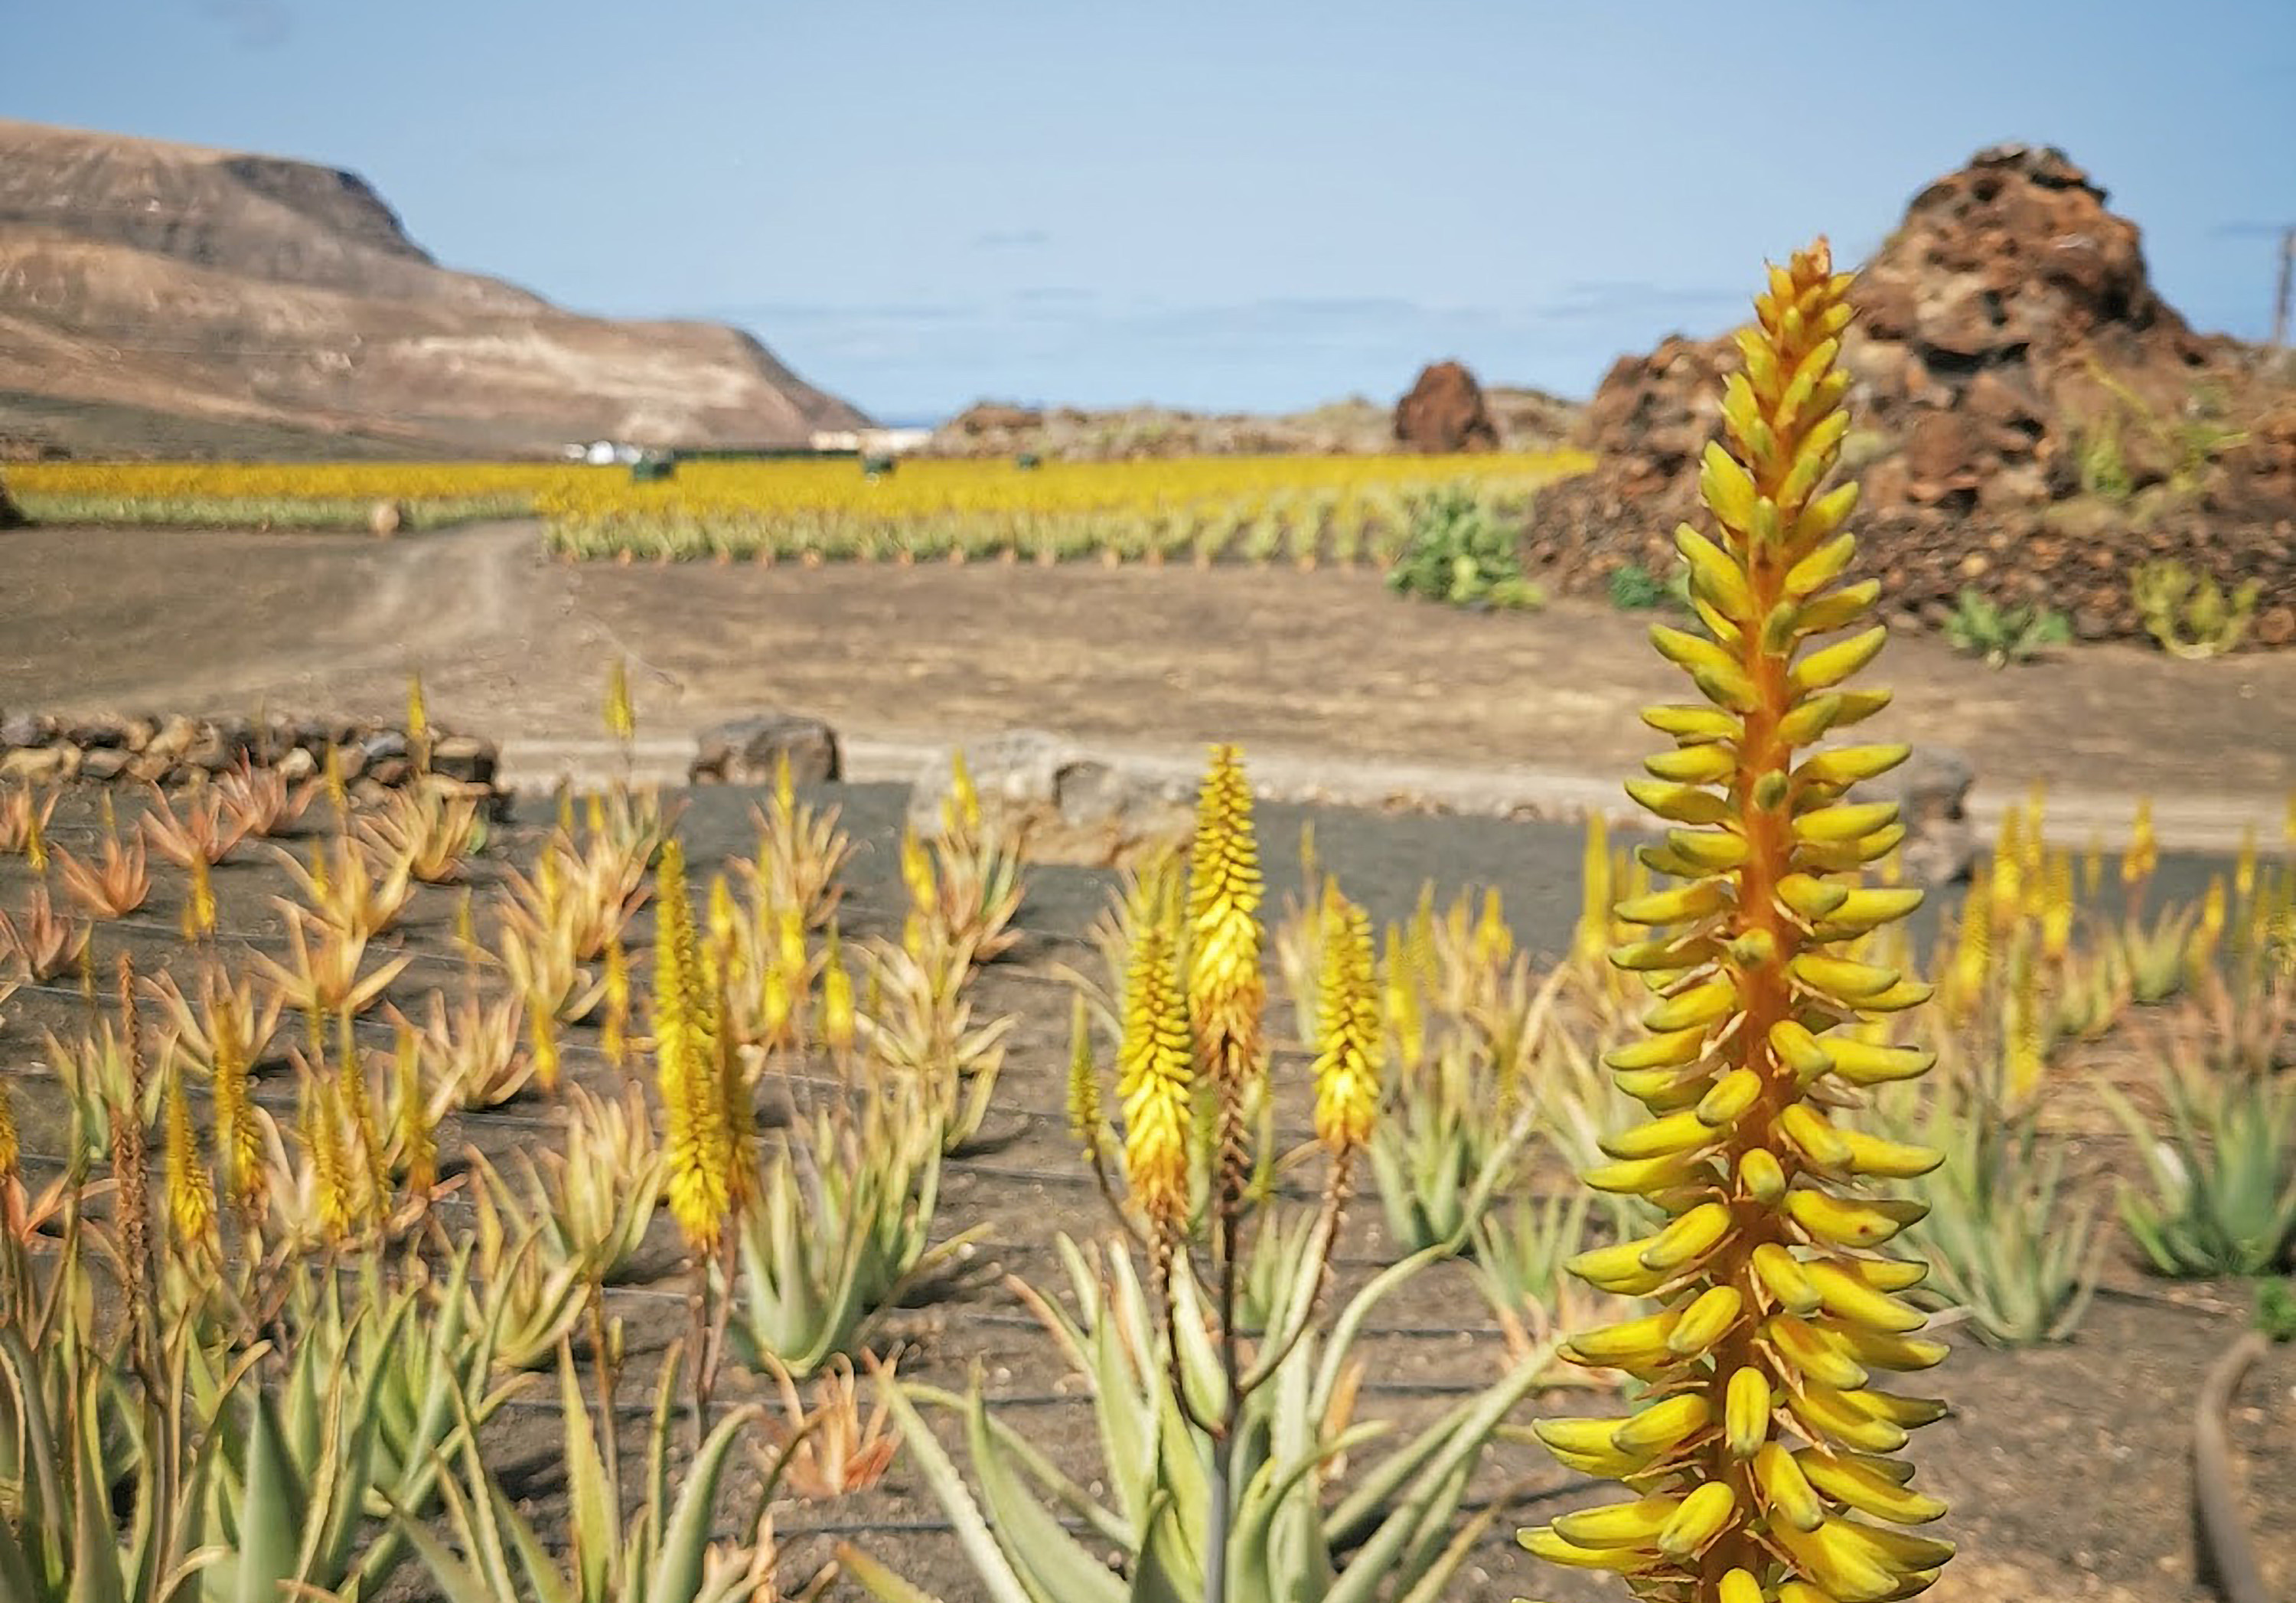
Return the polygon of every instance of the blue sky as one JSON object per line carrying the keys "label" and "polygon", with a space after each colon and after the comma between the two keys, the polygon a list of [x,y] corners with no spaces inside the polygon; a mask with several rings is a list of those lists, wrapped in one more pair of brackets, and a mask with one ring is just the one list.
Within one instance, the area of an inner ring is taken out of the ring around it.
{"label": "blue sky", "polygon": [[1853,261],[1876,245],[1922,184],[2005,137],[2063,145],[2138,223],[2161,289],[2199,325],[2260,338],[2268,319],[2276,228],[2296,218],[2296,4],[2290,0],[1968,0],[1539,4],[1530,0],[1235,0],[789,4],[775,0],[4,0],[6,115],[309,158],[365,175],[442,261],[503,275],[583,310],[720,317],[749,326],[806,376],[886,418],[938,415],[977,398],[1284,408],[1353,392],[1391,399],[1425,359],[1459,356],[1487,379],[1589,393],[1611,359],[1674,330],[1714,333],[1735,321],[1763,262],[1824,230]]}

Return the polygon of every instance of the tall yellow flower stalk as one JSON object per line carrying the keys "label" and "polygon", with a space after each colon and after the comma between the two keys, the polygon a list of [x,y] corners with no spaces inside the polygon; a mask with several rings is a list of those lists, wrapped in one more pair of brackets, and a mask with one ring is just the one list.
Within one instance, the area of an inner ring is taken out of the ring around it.
{"label": "tall yellow flower stalk", "polygon": [[422,1084],[422,1062],[419,1041],[413,1026],[402,1020],[395,1037],[394,1048],[396,1147],[408,1196],[420,1202],[427,1202],[439,1180],[436,1130]]}
{"label": "tall yellow flower stalk", "polygon": [[1252,797],[1237,747],[1216,744],[1200,791],[1195,833],[1188,869],[1186,993],[1198,1072],[1204,1076],[1214,1114],[1214,1180],[1222,1200],[1214,1251],[1223,1265],[1234,1261],[1241,1221],[1235,1202],[1242,1194],[1250,1163],[1248,1118],[1262,1077],[1262,1023],[1266,990],[1261,958],[1262,933],[1258,913],[1264,892],[1252,818]]}
{"label": "tall yellow flower stalk", "polygon": [[204,1258],[219,1248],[214,1192],[209,1171],[201,1154],[184,1085],[184,1071],[180,1057],[172,1058],[167,1073],[164,1152],[166,1193],[171,1244],[184,1257]]}
{"label": "tall yellow flower stalk", "polygon": [[227,1015],[219,1012],[215,1037],[211,1101],[214,1141],[226,1197],[238,1210],[243,1221],[259,1218],[266,1204],[266,1174],[263,1135],[250,1088],[250,1047],[238,1037],[236,1026],[224,1023]]}
{"label": "tall yellow flower stalk", "polygon": [[1147,1222],[1160,1254],[1168,1258],[1185,1229],[1189,1206],[1189,1166],[1195,1075],[1186,1000],[1180,984],[1173,921],[1168,906],[1137,925],[1128,966],[1117,1088],[1124,1122],[1123,1163],[1127,1188]]}
{"label": "tall yellow flower stalk", "polygon": [[687,892],[683,844],[674,837],[663,844],[658,869],[656,931],[652,1017],[657,1089],[663,1109],[668,1172],[666,1191],[672,1213],[694,1252],[704,1256],[717,1250],[730,1216],[734,1187],[734,1144],[718,1091],[716,1058],[701,981],[699,943]]}
{"label": "tall yellow flower stalk", "polygon": [[1614,900],[1607,821],[1600,811],[1593,811],[1587,818],[1582,853],[1582,904],[1572,942],[1572,958],[1598,975],[1600,962],[1611,941],[1611,909]]}
{"label": "tall yellow flower stalk", "polygon": [[636,715],[624,661],[617,657],[610,666],[604,715],[607,730],[612,738],[627,746],[635,737],[636,731]]}
{"label": "tall yellow flower stalk", "polygon": [[1314,1127],[1318,1139],[1335,1160],[1335,1177],[1343,1176],[1343,1166],[1369,1141],[1381,1096],[1382,1023],[1370,921],[1365,909],[1346,900],[1333,885],[1329,889],[1323,909],[1323,960],[1319,980],[1319,1050],[1312,1069],[1315,1085]]}
{"label": "tall yellow flower stalk", "polygon": [[1876,1377],[1938,1362],[1945,1348],[1913,1336],[1923,1316],[1892,1295],[1921,1279],[1923,1267],[1877,1252],[1923,1213],[1921,1204],[1875,1194],[1874,1185],[1928,1171],[1939,1155],[1874,1138],[1827,1116],[1861,1087],[1923,1073],[1931,1053],[1862,1040],[1835,1027],[1919,1005],[1929,990],[1892,967],[1848,958],[1838,949],[1912,911],[1917,890],[1862,887],[1862,872],[1903,837],[1894,806],[1844,801],[1849,787],[1903,760],[1903,745],[1807,747],[1881,711],[1887,693],[1845,687],[1883,643],[1880,627],[1819,645],[1866,614],[1878,587],[1838,583],[1855,550],[1841,527],[1856,502],[1854,484],[1821,493],[1848,424],[1838,343],[1852,313],[1823,240],[1771,273],[1721,409],[1730,444],[1708,447],[1700,488],[1719,537],[1678,530],[1702,634],[1656,628],[1654,644],[1693,678],[1702,702],[1650,708],[1645,721],[1677,740],[1634,793],[1673,826],[1644,860],[1680,883],[1630,900],[1620,916],[1653,933],[1611,955],[1657,989],[1645,1038],[1607,1055],[1620,1086],[1653,1116],[1605,1143],[1613,1160],[1585,1177],[1598,1190],[1643,1196],[1666,1221],[1654,1234],[1582,1254],[1570,1267],[1600,1290],[1655,1299],[1659,1311],[1576,1337],[1567,1351],[1578,1362],[1628,1371],[1649,1388],[1631,1418],[1545,1421],[1538,1432],[1568,1467],[1627,1483],[1635,1497],[1522,1533],[1523,1544],[1549,1561],[1620,1573],[1650,1603],[1872,1602],[1919,1591],[1951,1555],[1949,1545],[1904,1530],[1944,1513],[1890,1456],[1942,1406],[1882,1390]]}
{"label": "tall yellow flower stalk", "polygon": [[11,1098],[4,1081],[0,1081],[0,1190],[20,1180],[21,1155],[20,1141]]}
{"label": "tall yellow flower stalk", "polygon": [[600,1049],[608,1061],[619,1069],[624,1066],[627,1058],[627,1035],[631,996],[627,955],[619,933],[609,940],[604,956],[604,997]]}

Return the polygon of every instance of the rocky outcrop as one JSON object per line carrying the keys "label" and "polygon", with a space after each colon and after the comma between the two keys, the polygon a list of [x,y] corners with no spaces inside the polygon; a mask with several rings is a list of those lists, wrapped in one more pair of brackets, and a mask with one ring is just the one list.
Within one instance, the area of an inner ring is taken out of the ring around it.
{"label": "rocky outcrop", "polygon": [[1443,454],[1497,449],[1499,440],[1479,383],[1464,366],[1456,361],[1442,361],[1426,366],[1396,408],[1393,437],[1403,448],[1418,453]]}
{"label": "rocky outcrop", "polygon": [[21,512],[10,497],[4,481],[0,481],[0,530],[21,526],[24,521]]}
{"label": "rocky outcrop", "polygon": [[[2268,645],[2296,637],[2296,615],[2275,616],[2296,595],[2296,398],[2237,341],[2196,334],[2150,284],[2136,225],[2107,210],[2105,192],[2059,150],[2005,144],[1923,189],[1851,290],[1858,317],[1842,342],[1853,421],[1842,463],[1861,481],[1861,563],[1884,584],[1884,604],[1908,619],[1939,620],[1964,585],[2006,603],[2038,602],[2066,611],[2090,637],[2143,637],[2128,580],[2140,562],[2174,555],[2230,586],[2253,578],[2266,596],[2251,639]],[[1554,588],[1596,589],[1626,563],[1668,571],[1675,523],[1695,514],[1698,456],[1718,432],[1720,381],[1740,364],[1732,341],[1675,338],[1616,364],[1585,412],[1574,440],[1601,455],[1595,472],[1546,492],[1526,538],[1527,566]]]}
{"label": "rocky outcrop", "polygon": [[775,782],[780,763],[788,762],[793,784],[814,785],[836,781],[842,774],[840,750],[835,732],[819,718],[775,711],[725,722],[703,730],[698,737],[696,755],[688,768],[690,784],[768,785]]}
{"label": "rocky outcrop", "polygon": [[803,444],[814,432],[864,424],[855,408],[802,382],[746,333],[719,325],[617,321],[572,315],[501,280],[444,269],[408,237],[381,197],[357,176],[308,164],[0,119],[0,428],[59,445],[106,452],[139,439],[144,449],[299,451],[510,454],[604,437],[668,446]]}
{"label": "rocky outcrop", "polygon": [[[1193,826],[1193,792],[1187,779],[1145,770],[1083,749],[1058,734],[1022,728],[963,743],[961,750],[978,794],[984,826],[1030,861],[1110,867],[1130,866],[1187,845]],[[936,838],[941,830],[941,805],[953,782],[950,755],[939,753],[923,766],[911,791],[907,821],[923,838]]]}

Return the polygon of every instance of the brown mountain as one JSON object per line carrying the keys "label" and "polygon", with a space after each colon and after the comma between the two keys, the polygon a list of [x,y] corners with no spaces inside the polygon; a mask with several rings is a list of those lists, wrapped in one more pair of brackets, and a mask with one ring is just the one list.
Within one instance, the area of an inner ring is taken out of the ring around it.
{"label": "brown mountain", "polygon": [[357,175],[302,162],[0,119],[0,432],[85,453],[487,454],[533,452],[602,436],[660,445],[800,444],[814,431],[865,424],[856,408],[803,382],[751,336],[728,326],[683,321],[619,321],[572,314],[503,281],[444,268],[409,238],[391,209]]}

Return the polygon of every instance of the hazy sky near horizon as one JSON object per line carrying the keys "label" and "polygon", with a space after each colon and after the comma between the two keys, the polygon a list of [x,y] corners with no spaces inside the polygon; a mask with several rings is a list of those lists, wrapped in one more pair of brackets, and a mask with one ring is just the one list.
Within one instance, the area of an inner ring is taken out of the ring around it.
{"label": "hazy sky near horizon", "polygon": [[1034,401],[1283,408],[1355,392],[1391,399],[1425,359],[1458,356],[1485,378],[1587,395],[1615,357],[1674,331],[1717,333],[1739,319],[1763,262],[1824,231],[1852,262],[1875,247],[1923,184],[2004,138],[2062,145],[2142,227],[2156,283],[2198,326],[2261,338],[2268,320],[2277,229],[2296,220],[2296,0],[1771,0],[1768,4],[1300,0],[978,0],[970,4],[567,0],[0,0],[8,56],[0,115],[306,158],[365,176],[442,262],[504,276],[585,311],[719,317],[751,329],[800,374],[883,418],[932,417],[983,395]]}

